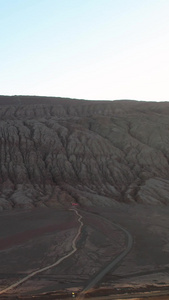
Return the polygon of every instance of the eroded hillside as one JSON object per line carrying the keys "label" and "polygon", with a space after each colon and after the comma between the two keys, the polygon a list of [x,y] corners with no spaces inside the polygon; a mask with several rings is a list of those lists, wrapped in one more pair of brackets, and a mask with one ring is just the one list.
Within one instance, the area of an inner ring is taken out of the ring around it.
{"label": "eroded hillside", "polygon": [[23,208],[30,208],[36,206],[52,206],[63,205],[67,206],[72,202],[76,201],[83,205],[115,205],[119,202],[155,204],[169,204],[169,180],[169,103],[164,103],[129,101],[89,101],[57,98],[16,96],[12,97],[0,96],[0,103],[0,192],[0,209]]}

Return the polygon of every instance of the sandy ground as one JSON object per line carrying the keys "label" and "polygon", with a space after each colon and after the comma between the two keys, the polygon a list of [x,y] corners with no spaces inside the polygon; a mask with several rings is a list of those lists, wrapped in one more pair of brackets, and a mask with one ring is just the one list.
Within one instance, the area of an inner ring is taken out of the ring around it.
{"label": "sandy ground", "polygon": [[[126,228],[134,236],[134,245],[131,252],[115,270],[106,275],[96,288],[107,288],[110,286],[123,289],[136,289],[147,286],[151,287],[162,288],[169,285],[169,239],[168,234],[169,222],[168,217],[169,209],[160,207],[145,207],[140,205],[136,206],[123,205],[111,209],[91,207],[87,208],[88,212],[82,211],[84,226],[81,236],[77,242],[79,251],[67,260],[51,270],[33,278],[8,294],[8,296],[32,294],[37,295],[41,293],[61,290],[64,291],[82,289],[91,277],[96,273],[104,266],[125,247],[125,237],[123,233],[116,229],[109,223],[103,222],[99,219],[99,215],[104,216],[106,220],[115,222]],[[32,211],[20,211],[0,213],[0,259],[1,263],[0,274],[0,284],[1,288],[10,285],[31,272],[52,263],[67,253],[71,250],[71,243],[76,233],[78,225],[77,220],[72,212],[61,209],[36,209]],[[160,298],[150,298],[155,300]]]}

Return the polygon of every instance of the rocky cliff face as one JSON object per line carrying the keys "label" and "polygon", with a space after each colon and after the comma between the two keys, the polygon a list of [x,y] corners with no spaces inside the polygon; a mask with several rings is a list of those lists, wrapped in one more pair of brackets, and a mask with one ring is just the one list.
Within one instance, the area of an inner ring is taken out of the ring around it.
{"label": "rocky cliff face", "polygon": [[83,205],[115,205],[119,202],[154,204],[169,204],[169,103],[159,103],[131,101],[90,101],[42,97],[12,96],[14,97],[0,96],[0,209],[23,208],[31,208],[35,206],[52,206],[63,205],[68,206],[72,202],[78,202]]}

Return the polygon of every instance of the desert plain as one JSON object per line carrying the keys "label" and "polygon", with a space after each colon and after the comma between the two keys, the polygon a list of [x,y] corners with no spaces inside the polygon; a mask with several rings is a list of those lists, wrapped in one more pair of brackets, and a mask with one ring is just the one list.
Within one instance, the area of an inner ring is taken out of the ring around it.
{"label": "desert plain", "polygon": [[[112,208],[98,207],[75,207],[82,217],[83,223],[82,231],[76,242],[77,246],[77,251],[58,265],[40,273],[32,277],[16,287],[0,295],[1,298],[21,297],[27,299],[32,296],[36,299],[40,295],[53,296],[57,299],[69,299],[73,291],[78,295],[99,271],[107,265],[126,248],[126,234],[112,224],[118,224],[127,230],[132,235],[133,241],[132,247],[129,253],[93,287],[85,293],[85,297],[105,299],[101,297],[112,297],[116,299],[130,295],[134,295],[139,293],[144,294],[150,291],[160,293],[167,292],[169,283],[169,248],[168,225],[168,217],[169,209],[166,207],[149,207],[141,205],[134,205],[120,204]],[[72,250],[72,241],[77,232],[79,226],[77,215],[68,208],[56,208],[25,210],[19,210],[1,213],[0,220],[0,262],[1,260],[0,282],[1,290],[22,279],[35,271],[51,265]]]}

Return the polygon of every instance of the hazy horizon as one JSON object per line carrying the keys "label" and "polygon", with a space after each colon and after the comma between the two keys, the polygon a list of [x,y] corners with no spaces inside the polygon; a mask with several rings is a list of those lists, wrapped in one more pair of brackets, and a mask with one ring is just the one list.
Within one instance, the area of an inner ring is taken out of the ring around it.
{"label": "hazy horizon", "polygon": [[169,23],[168,16],[169,2],[165,0],[159,1],[136,1],[88,0],[84,1],[72,0],[31,0],[27,1],[17,0],[0,0],[1,10],[1,28],[0,32],[1,42],[1,56],[0,95],[28,95],[61,97],[90,100],[118,100],[169,101],[168,81],[169,75],[168,63],[169,41]]}

